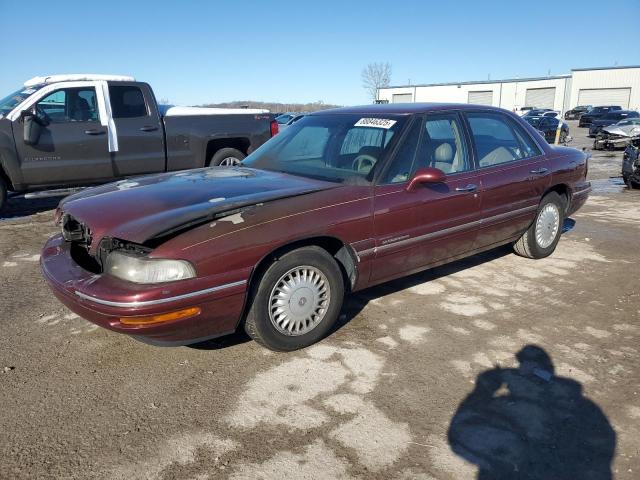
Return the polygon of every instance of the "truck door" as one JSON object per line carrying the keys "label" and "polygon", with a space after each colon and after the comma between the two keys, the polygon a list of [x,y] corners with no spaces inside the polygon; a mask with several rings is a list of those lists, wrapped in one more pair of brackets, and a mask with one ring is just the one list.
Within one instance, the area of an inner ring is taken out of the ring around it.
{"label": "truck door", "polygon": [[25,145],[23,138],[23,121],[15,120],[13,124],[14,137],[23,175],[24,183],[31,185],[69,185],[77,183],[90,183],[110,179],[113,175],[108,149],[106,128],[100,124],[96,98],[96,90],[94,86],[77,87],[56,89],[34,104],[37,114],[49,123],[43,129],[36,145]]}
{"label": "truck door", "polygon": [[163,128],[151,90],[147,85],[138,83],[119,83],[109,83],[109,93],[112,115],[116,128],[118,140],[118,151],[113,153],[115,176],[120,177],[165,171],[165,159],[164,136]]}

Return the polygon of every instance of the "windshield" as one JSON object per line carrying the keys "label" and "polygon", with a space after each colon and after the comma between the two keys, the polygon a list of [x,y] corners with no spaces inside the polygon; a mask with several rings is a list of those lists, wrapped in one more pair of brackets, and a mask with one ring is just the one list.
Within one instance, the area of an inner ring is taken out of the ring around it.
{"label": "windshield", "polygon": [[633,119],[628,119],[619,121],[616,125],[622,126],[631,125],[640,124],[640,118],[631,118]]}
{"label": "windshield", "polygon": [[529,124],[536,128],[540,125],[542,118],[543,117],[530,117],[526,118],[526,120]]}
{"label": "windshield", "polygon": [[308,115],[292,125],[259,148],[245,159],[242,164],[249,167],[276,171],[338,183],[370,184],[373,168],[380,162],[388,151],[391,139],[397,135],[406,122],[406,116],[388,115],[382,117],[378,115],[342,114]]}
{"label": "windshield", "polygon": [[23,87],[0,100],[0,115],[6,115],[10,112],[17,106],[38,90],[41,87],[28,87],[30,88]]}

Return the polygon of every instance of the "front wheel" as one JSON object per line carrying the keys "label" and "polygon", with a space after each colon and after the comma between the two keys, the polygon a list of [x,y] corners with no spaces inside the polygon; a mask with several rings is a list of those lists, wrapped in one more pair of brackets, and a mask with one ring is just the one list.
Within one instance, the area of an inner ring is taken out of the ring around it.
{"label": "front wheel", "polygon": [[535,220],[526,232],[513,245],[515,252],[519,255],[528,258],[539,259],[549,256],[555,249],[560,238],[562,227],[564,220],[564,212],[565,202],[563,198],[555,192],[550,192],[541,201]]}
{"label": "front wheel", "polygon": [[312,345],[326,336],[337,320],[342,306],[344,295],[344,283],[341,271],[333,257],[321,247],[310,246],[294,250],[275,260],[262,275],[254,289],[244,324],[245,331],[257,342],[271,350],[280,351],[292,351]]}
{"label": "front wheel", "polygon": [[222,148],[215,153],[211,158],[209,165],[212,166],[234,166],[239,165],[246,156],[245,154],[238,150],[233,148]]}

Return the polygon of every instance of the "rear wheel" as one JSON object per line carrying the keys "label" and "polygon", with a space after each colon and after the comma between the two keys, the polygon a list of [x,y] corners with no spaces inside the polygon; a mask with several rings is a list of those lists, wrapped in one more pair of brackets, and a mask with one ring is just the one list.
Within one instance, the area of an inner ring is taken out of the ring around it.
{"label": "rear wheel", "polygon": [[0,213],[6,205],[7,201],[7,187],[6,183],[2,177],[0,177]]}
{"label": "rear wheel", "polygon": [[273,262],[262,275],[254,289],[244,324],[245,331],[257,342],[271,350],[280,351],[290,351],[306,347],[322,339],[330,330],[339,316],[344,296],[344,283],[340,269],[331,255],[322,248],[315,246],[310,246],[291,251]]}
{"label": "rear wheel", "polygon": [[239,150],[232,148],[222,148],[215,153],[211,158],[209,165],[212,166],[233,166],[241,164],[239,163],[247,156]]}
{"label": "rear wheel", "polygon": [[565,202],[563,198],[555,192],[550,192],[541,201],[535,220],[529,228],[522,236],[519,240],[514,243],[514,249],[517,254],[524,257],[536,259],[547,257],[554,251],[560,238],[564,217]]}

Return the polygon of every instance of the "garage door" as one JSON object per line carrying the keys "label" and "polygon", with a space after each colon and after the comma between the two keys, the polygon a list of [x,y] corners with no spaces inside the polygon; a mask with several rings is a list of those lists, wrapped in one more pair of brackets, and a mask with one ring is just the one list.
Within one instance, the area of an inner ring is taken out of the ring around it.
{"label": "garage door", "polygon": [[393,94],[392,99],[392,103],[411,103],[413,100],[412,95],[413,94],[410,93],[406,94]]}
{"label": "garage door", "polygon": [[493,91],[489,90],[490,91],[468,91],[468,103],[470,104],[487,105],[492,106]]}
{"label": "garage door", "polygon": [[556,88],[552,87],[550,88],[545,88],[527,89],[525,99],[525,106],[531,106],[539,108],[548,108],[553,109],[555,101],[555,94]]}
{"label": "garage door", "polygon": [[606,89],[580,89],[578,97],[578,105],[590,105],[594,106],[603,105],[619,105],[624,109],[628,109],[631,89],[629,88],[610,88]]}

